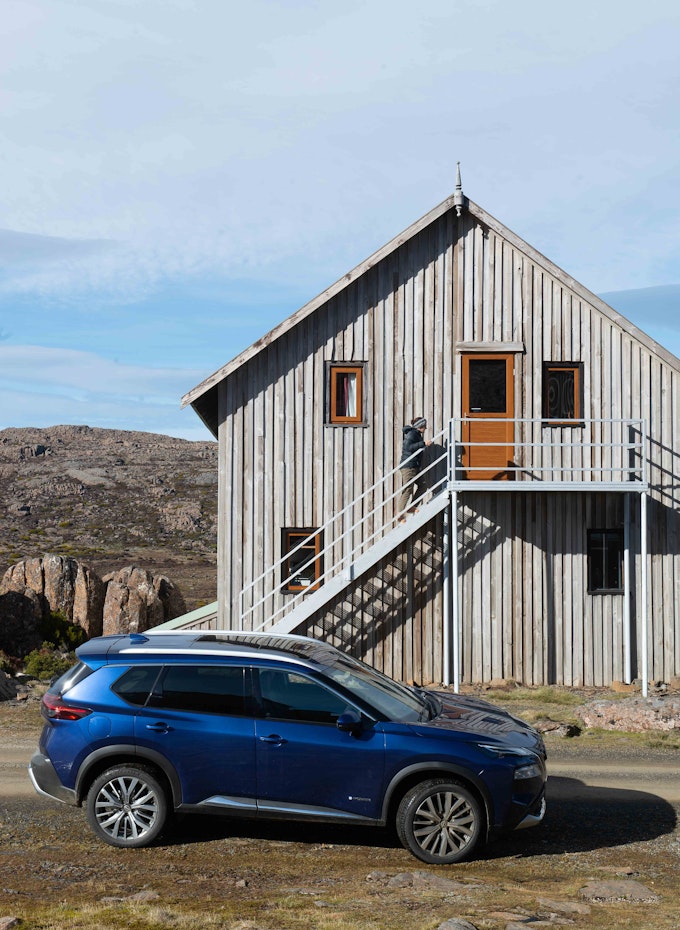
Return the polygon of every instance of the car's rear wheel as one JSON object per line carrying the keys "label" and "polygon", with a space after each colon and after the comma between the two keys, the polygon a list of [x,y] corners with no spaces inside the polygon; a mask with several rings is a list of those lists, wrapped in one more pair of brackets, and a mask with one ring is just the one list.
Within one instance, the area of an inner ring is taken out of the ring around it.
{"label": "car's rear wheel", "polygon": [[86,805],[88,821],[95,834],[109,844],[117,847],[134,848],[148,845],[159,836],[167,820],[168,804],[164,789],[151,770],[141,766],[120,764],[107,770],[95,779],[88,792]]}
{"label": "car's rear wheel", "polygon": [[396,827],[399,838],[403,845],[422,861],[434,864],[449,864],[463,860],[471,854],[483,835],[484,816],[481,804],[471,791],[455,781],[442,778],[421,782],[406,793],[399,806],[396,817]]}

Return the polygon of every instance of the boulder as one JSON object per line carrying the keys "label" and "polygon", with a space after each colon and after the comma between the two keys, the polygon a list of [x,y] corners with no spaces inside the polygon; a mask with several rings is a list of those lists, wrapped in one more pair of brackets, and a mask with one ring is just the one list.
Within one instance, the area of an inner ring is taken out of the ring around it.
{"label": "boulder", "polygon": [[17,692],[17,686],[15,682],[0,669],[0,701],[12,700],[12,699],[16,698]]}
{"label": "boulder", "polygon": [[98,574],[84,564],[79,563],[75,583],[73,605],[72,622],[82,628],[89,638],[102,635],[103,625],[103,612],[106,589],[105,584]]}
{"label": "boulder", "polygon": [[103,610],[103,626],[102,631],[104,635],[125,634],[144,631],[186,612],[184,600],[176,586],[164,575],[155,575],[144,569],[132,565],[118,571],[105,576],[103,580],[106,587],[106,592]]}
{"label": "boulder", "polygon": [[7,570],[0,584],[0,595],[9,592],[24,593],[29,590],[34,593],[40,605],[40,615],[45,618],[52,612],[59,612],[70,622],[80,626],[89,637],[102,634],[102,617],[105,589],[103,581],[91,568],[73,558],[48,554],[41,558],[29,558],[20,561]]}
{"label": "boulder", "polygon": [[584,706],[575,711],[586,727],[633,732],[640,732],[650,730],[670,731],[680,729],[680,698],[672,696],[640,698],[634,697],[619,699],[615,701],[597,700],[588,703]]}

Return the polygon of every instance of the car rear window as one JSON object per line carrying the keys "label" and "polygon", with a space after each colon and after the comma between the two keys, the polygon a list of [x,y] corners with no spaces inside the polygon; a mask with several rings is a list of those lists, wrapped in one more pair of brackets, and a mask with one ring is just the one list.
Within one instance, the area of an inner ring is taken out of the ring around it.
{"label": "car rear window", "polygon": [[49,688],[47,693],[53,695],[64,695],[76,685],[92,674],[93,670],[87,665],[81,661],[78,662],[52,683]]}

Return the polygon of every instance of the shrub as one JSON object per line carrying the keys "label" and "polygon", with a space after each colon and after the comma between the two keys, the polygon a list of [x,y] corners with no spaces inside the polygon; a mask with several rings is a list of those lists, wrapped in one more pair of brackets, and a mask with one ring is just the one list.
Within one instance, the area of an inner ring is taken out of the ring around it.
{"label": "shrub", "polygon": [[40,632],[43,639],[51,648],[56,648],[68,651],[72,651],[86,640],[86,634],[82,628],[70,622],[61,611],[52,611],[47,618],[43,619],[40,626]]}
{"label": "shrub", "polygon": [[50,643],[45,642],[42,647],[29,653],[25,660],[25,670],[27,674],[40,680],[48,680],[61,675],[65,672],[74,664],[75,658],[73,654],[65,654],[53,649]]}

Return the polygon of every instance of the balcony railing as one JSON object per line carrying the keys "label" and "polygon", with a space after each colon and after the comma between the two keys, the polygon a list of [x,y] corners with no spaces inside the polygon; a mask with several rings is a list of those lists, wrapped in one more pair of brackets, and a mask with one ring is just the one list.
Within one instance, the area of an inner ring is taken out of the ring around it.
{"label": "balcony railing", "polygon": [[[647,447],[644,421],[636,419],[588,419],[558,423],[540,418],[506,419],[490,417],[466,417],[451,420],[449,426],[449,469],[451,490],[491,489],[499,490],[583,490],[585,485],[597,485],[599,490],[644,490],[647,485]],[[505,430],[505,439],[499,439],[493,433]]]}

